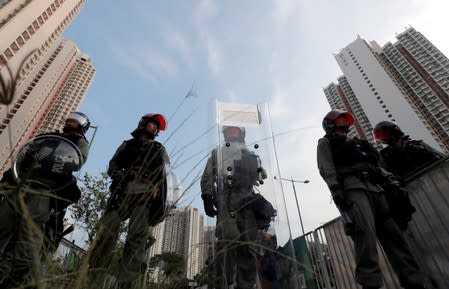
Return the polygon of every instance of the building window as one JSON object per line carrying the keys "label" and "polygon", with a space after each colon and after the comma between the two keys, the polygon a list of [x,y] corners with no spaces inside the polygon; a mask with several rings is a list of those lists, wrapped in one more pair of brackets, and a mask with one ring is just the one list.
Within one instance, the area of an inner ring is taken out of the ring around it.
{"label": "building window", "polygon": [[5,50],[4,53],[8,60],[12,58],[13,56],[13,54],[9,48]]}
{"label": "building window", "polygon": [[392,116],[392,114],[388,114],[388,117],[391,118]]}
{"label": "building window", "polygon": [[22,33],[22,37],[26,40],[29,40],[30,37],[27,31],[25,31]]}
{"label": "building window", "polygon": [[33,26],[36,30],[39,29],[39,25],[37,21],[36,20],[33,22]]}
{"label": "building window", "polygon": [[[378,92],[374,92],[374,95],[378,95]],[[380,98],[379,96],[378,98]]]}
{"label": "building window", "polygon": [[42,13],[42,17],[46,20],[48,20],[48,16],[46,12],[45,11]]}
{"label": "building window", "polygon": [[35,31],[34,30],[32,26],[30,24],[30,27],[29,25],[27,29],[30,34],[33,35]]}
{"label": "building window", "polygon": [[375,89],[375,88],[371,88],[371,89],[374,93]]}
{"label": "building window", "polygon": [[15,52],[17,52],[19,49],[18,45],[14,42],[10,45],[10,48]]}
{"label": "building window", "polygon": [[5,65],[7,61],[6,60],[4,56],[2,55],[0,55],[0,65]]}
{"label": "building window", "polygon": [[24,41],[20,35],[16,40],[16,41],[19,45],[21,47],[25,44]]}
{"label": "building window", "polygon": [[46,11],[49,16],[51,16],[53,12],[51,12],[53,11],[49,8],[48,7]]}
{"label": "building window", "polygon": [[52,11],[55,11],[56,9],[55,5],[53,4],[51,4],[51,7]]}
{"label": "building window", "polygon": [[382,108],[386,108],[386,105],[382,105]]}
{"label": "building window", "polygon": [[373,84],[369,84],[369,87],[373,87]]}
{"label": "building window", "polygon": [[38,18],[38,21],[41,25],[44,24],[44,21],[42,17],[40,15]]}

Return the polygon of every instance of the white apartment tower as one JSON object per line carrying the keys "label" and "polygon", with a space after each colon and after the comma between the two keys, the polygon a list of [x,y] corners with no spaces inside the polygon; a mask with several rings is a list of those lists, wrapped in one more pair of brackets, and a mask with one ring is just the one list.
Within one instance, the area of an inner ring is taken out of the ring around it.
{"label": "white apartment tower", "polygon": [[[389,120],[397,123],[405,133],[409,134],[416,139],[421,139],[425,141],[430,145],[440,150],[446,150],[443,139],[438,135],[433,125],[406,93],[404,88],[399,82],[392,71],[393,68],[385,62],[386,56],[382,56],[383,50],[375,43],[369,44],[358,36],[357,39],[341,50],[338,54],[334,55],[337,62],[343,72],[344,76],[339,77],[339,82],[343,92],[367,139],[372,140],[370,131],[379,122],[385,120]],[[328,86],[325,90],[326,96],[330,94]]]}
{"label": "white apartment tower", "polygon": [[411,27],[404,32],[396,36],[398,41],[394,43],[388,43],[384,46],[379,54],[384,63],[391,75],[402,89],[405,96],[413,105],[431,129],[432,134],[436,137],[446,152],[449,152],[449,59],[428,40],[422,34]]}
{"label": "white apartment tower", "polygon": [[186,211],[186,222],[188,234],[186,234],[186,244],[189,244],[185,249],[186,262],[187,266],[187,279],[193,279],[195,275],[200,272],[204,265],[204,231],[203,216],[197,208],[187,208]]}
{"label": "white apartment tower", "polygon": [[[176,210],[172,210],[165,220],[156,226],[151,231],[152,235],[156,240],[155,244],[150,248],[148,258],[166,252],[172,252],[183,257],[187,268],[186,277],[192,279],[200,272],[204,265],[204,218],[198,209],[187,206]],[[152,276],[153,279],[158,280],[161,271],[157,268]]]}
{"label": "white apartment tower", "polygon": [[[70,112],[79,110],[80,105],[86,94],[93,80],[96,71],[94,67],[91,63],[90,57],[86,54],[82,53],[78,50],[75,62],[69,75],[65,82],[61,92],[52,105],[46,117],[40,127],[38,133],[45,133],[55,131],[60,131],[63,127],[65,123],[65,119]],[[72,42],[63,39],[63,42],[67,45]]]}
{"label": "white apartment tower", "polygon": [[[52,105],[59,96],[75,64],[79,52],[76,46],[61,41],[61,34],[84,5],[85,0],[12,0],[0,2],[0,73],[5,80],[10,80],[7,75],[6,64],[10,67],[14,74],[18,72],[19,77],[17,82],[15,97],[8,106],[0,105],[0,173],[8,167],[8,158],[11,152],[35,135],[39,127],[49,112]],[[19,72],[19,64],[25,59],[27,59]]]}

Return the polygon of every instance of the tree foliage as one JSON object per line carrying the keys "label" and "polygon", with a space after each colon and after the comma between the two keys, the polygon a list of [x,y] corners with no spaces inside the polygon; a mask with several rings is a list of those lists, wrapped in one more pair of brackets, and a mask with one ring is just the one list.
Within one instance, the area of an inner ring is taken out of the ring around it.
{"label": "tree foliage", "polygon": [[[87,243],[90,245],[94,239],[98,222],[101,217],[109,199],[111,194],[109,190],[110,180],[106,173],[103,173],[99,176],[93,176],[85,173],[82,179],[80,188],[82,193],[79,201],[71,207],[72,216],[75,220],[76,224],[85,230],[87,233],[88,238]],[[127,224],[122,222],[120,232],[120,236],[122,236],[126,230]]]}
{"label": "tree foliage", "polygon": [[159,267],[163,272],[164,278],[161,283],[165,283],[166,281],[170,283],[176,283],[183,279],[186,271],[186,265],[185,261],[183,257],[171,252],[166,252],[155,256],[151,258],[149,265],[150,269],[155,269],[153,268]]}

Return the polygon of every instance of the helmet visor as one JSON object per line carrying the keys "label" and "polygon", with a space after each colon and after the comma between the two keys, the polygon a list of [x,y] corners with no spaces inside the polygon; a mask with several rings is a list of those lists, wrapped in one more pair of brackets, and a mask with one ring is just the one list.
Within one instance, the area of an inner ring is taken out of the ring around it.
{"label": "helmet visor", "polygon": [[164,116],[160,114],[147,114],[142,117],[145,119],[146,119],[154,121],[158,124],[159,130],[162,131],[166,130],[166,126],[167,124]]}
{"label": "helmet visor", "polygon": [[67,120],[73,120],[77,122],[82,126],[86,126],[89,121],[83,116],[77,113],[71,113],[67,118]]}
{"label": "helmet visor", "polygon": [[229,127],[225,129],[224,134],[224,135],[228,137],[235,138],[240,137],[241,133],[241,129],[237,127]]}
{"label": "helmet visor", "polygon": [[339,116],[335,119],[335,126],[338,127],[346,126],[350,126],[350,124],[351,124],[346,115],[347,114],[343,114]]}
{"label": "helmet visor", "polygon": [[373,136],[374,140],[384,142],[382,143],[386,143],[389,142],[392,138],[393,136],[391,131],[387,129],[378,129],[373,132]]}

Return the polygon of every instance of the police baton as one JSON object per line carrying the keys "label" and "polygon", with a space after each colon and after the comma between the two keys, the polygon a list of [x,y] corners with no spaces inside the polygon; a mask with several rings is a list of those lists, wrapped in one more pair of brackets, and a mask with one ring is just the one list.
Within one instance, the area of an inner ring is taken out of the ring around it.
{"label": "police baton", "polygon": [[336,205],[337,208],[345,225],[349,226],[352,225],[353,225],[352,219],[350,217],[347,211],[340,208],[340,206]]}

